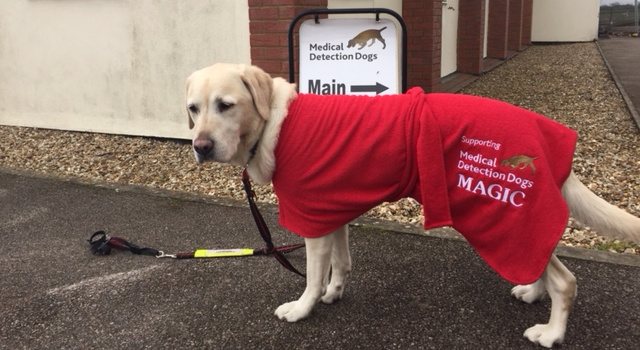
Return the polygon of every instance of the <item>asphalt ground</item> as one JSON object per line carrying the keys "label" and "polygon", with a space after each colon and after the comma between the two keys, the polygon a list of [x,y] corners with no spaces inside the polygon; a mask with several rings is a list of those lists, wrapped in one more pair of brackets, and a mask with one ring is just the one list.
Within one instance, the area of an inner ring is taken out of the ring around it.
{"label": "asphalt ground", "polygon": [[639,128],[640,128],[640,38],[636,37],[620,37],[613,36],[601,38],[597,41],[598,46],[607,66],[631,113]]}
{"label": "asphalt ground", "polygon": [[[526,328],[548,320],[550,300],[531,305],[524,304],[509,296],[511,285],[496,275],[459,236],[449,230],[429,230],[428,236],[401,225],[360,218],[352,228],[351,245],[354,269],[343,299],[334,305],[319,305],[308,320],[291,324],[279,320],[272,314],[278,305],[298,298],[306,282],[283,268],[271,256],[216,259],[168,260],[119,252],[106,256],[91,255],[87,239],[95,231],[124,236],[135,244],[157,248],[170,253],[203,248],[263,247],[247,206],[241,202],[123,185],[84,183],[78,180],[53,178],[0,168],[0,349],[260,349],[539,349],[521,336]],[[640,345],[640,257],[559,246],[557,253],[578,279],[578,297],[572,311],[563,349],[637,349]],[[637,76],[640,53],[640,38],[610,38],[598,43],[631,111],[640,105],[636,90]],[[278,228],[276,208],[266,205],[262,209],[277,244],[300,243],[301,239]],[[304,269],[304,251],[289,253],[292,264]]]}
{"label": "asphalt ground", "polygon": [[[108,234],[125,236],[134,243],[175,253],[200,248],[263,247],[247,207],[242,203],[121,185],[82,184],[74,180],[53,179],[5,170],[0,171],[0,268],[3,272],[0,281],[0,348],[5,349],[145,349],[149,348],[234,349],[536,349],[521,335],[527,327],[547,320],[550,304],[548,300],[529,306],[509,296],[510,285],[494,273],[463,240],[444,238],[451,233],[434,231],[434,237],[391,231],[371,222],[353,226],[351,238],[354,269],[343,300],[334,305],[319,305],[308,320],[291,324],[279,320],[272,314],[279,304],[296,299],[306,286],[303,279],[284,269],[271,256],[213,259],[168,260],[119,252],[106,256],[91,255],[87,240],[94,231],[106,230]],[[578,278],[579,294],[571,316],[564,349],[637,349],[640,333],[640,257],[572,249],[562,249],[582,258],[561,258]],[[301,239],[278,228],[275,209],[270,205],[262,208],[277,244],[293,244]],[[304,251],[289,253],[292,264],[304,269]]]}

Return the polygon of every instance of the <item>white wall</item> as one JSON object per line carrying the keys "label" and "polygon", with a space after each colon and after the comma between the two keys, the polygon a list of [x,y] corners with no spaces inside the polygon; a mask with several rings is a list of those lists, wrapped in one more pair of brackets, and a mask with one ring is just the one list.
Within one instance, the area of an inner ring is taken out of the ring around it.
{"label": "white wall", "polygon": [[597,39],[600,0],[533,0],[532,42],[571,42],[592,41]]}
{"label": "white wall", "polygon": [[247,1],[229,0],[193,0],[185,1],[163,0],[5,0],[0,2],[0,124],[138,135],[184,138],[190,138],[184,110],[184,79],[195,69],[209,65],[215,61],[250,62],[248,8]]}

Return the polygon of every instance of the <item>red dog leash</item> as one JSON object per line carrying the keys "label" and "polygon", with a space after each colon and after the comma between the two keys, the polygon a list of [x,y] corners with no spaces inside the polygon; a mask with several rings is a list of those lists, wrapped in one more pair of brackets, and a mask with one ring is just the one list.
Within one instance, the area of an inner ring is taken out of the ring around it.
{"label": "red dog leash", "polygon": [[[159,258],[188,259],[195,258],[213,258],[234,257],[264,255],[268,255],[270,250],[266,247],[253,249],[253,248],[214,249],[197,249],[191,252],[185,252],[173,254],[167,254],[163,251],[148,247],[141,247],[128,241],[124,237],[118,236],[109,236],[103,231],[97,231],[92,235],[88,241],[92,252],[99,255],[109,255],[112,250],[123,251],[129,251],[134,254],[152,256]],[[282,254],[290,252],[304,246],[301,244],[292,245],[277,247],[275,249]]]}
{"label": "red dog leash", "polygon": [[[266,244],[264,251],[264,255],[273,255],[282,266],[302,277],[307,277],[295,268],[286,258],[281,250],[275,247],[272,241],[271,234],[265,221],[258,209],[255,200],[255,193],[252,189],[249,176],[245,167],[242,174],[242,180],[245,191],[247,195],[247,199],[255,222],[259,232]],[[292,250],[304,246],[304,244],[298,244],[285,247]]]}
{"label": "red dog leash", "polygon": [[269,230],[264,219],[258,209],[255,199],[255,193],[252,189],[248,174],[245,167],[242,174],[242,180],[250,208],[259,232],[267,247],[255,249],[249,248],[227,249],[198,249],[191,252],[171,254],[165,254],[163,251],[147,247],[140,247],[119,236],[113,236],[109,237],[104,231],[98,231],[93,234],[88,241],[92,252],[100,255],[109,255],[112,249],[131,252],[140,255],[154,256],[158,258],[188,259],[193,258],[209,258],[232,257],[262,255],[273,255],[279,263],[289,270],[302,277],[307,277],[295,268],[283,254],[301,248],[305,244],[296,244],[278,247],[274,246]]}

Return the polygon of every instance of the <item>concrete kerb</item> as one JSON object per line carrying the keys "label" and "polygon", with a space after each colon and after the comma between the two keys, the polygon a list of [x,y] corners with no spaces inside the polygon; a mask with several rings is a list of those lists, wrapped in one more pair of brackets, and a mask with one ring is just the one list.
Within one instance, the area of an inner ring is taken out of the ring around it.
{"label": "concrete kerb", "polygon": [[[246,201],[227,198],[223,198],[206,195],[148,187],[146,186],[106,182],[91,180],[69,176],[57,176],[18,169],[8,168],[0,166],[0,172],[29,177],[69,182],[82,185],[99,187],[121,192],[125,192],[169,198],[232,207],[248,208]],[[434,238],[461,241],[465,241],[464,237],[453,229],[447,227],[429,230],[424,230],[420,226],[362,216],[351,223],[351,225],[398,233]],[[632,254],[615,253],[568,246],[558,246],[554,253],[561,257],[591,261],[629,266],[640,267],[640,258]],[[266,203],[257,203],[261,210],[271,213],[277,213],[277,205]],[[237,181],[242,181],[239,176]]]}
{"label": "concrete kerb", "polygon": [[640,128],[640,114],[631,100],[619,78],[613,69],[611,65],[603,51],[597,39],[595,42],[599,52],[609,72],[613,79],[615,84],[622,96],[627,106],[628,110],[632,116],[639,130]]}

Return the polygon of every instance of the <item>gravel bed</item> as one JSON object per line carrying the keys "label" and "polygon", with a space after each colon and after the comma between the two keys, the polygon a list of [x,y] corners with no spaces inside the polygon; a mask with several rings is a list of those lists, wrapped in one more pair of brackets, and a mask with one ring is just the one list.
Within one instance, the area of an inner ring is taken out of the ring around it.
{"label": "gravel bed", "polygon": [[[610,76],[594,43],[573,43],[575,44],[534,45],[501,66],[486,74],[461,92],[500,99],[545,115],[578,131],[580,136],[575,157],[574,169],[583,182],[596,193],[607,200],[635,215],[640,217],[640,134]],[[238,199],[245,199],[239,176],[241,169],[215,164],[196,165],[188,141],[121,136],[17,127],[0,126],[0,166],[30,170],[51,175],[73,176],[98,181],[133,184]],[[571,220],[560,244],[640,255],[640,245],[607,239]],[[371,210],[367,215],[375,218],[400,222],[409,225],[421,225],[421,207],[414,200],[402,200],[398,202],[384,204]],[[270,186],[254,186],[260,201],[274,203],[278,202]]]}

